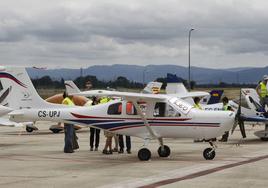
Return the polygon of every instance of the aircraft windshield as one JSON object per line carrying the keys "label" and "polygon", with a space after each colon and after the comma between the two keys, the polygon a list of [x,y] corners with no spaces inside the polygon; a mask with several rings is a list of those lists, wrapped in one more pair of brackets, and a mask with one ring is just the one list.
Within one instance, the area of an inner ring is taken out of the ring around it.
{"label": "aircraft windshield", "polygon": [[182,113],[186,115],[191,110],[192,106],[186,102],[180,99],[177,98],[173,98],[168,101],[173,104],[174,104],[175,107]]}

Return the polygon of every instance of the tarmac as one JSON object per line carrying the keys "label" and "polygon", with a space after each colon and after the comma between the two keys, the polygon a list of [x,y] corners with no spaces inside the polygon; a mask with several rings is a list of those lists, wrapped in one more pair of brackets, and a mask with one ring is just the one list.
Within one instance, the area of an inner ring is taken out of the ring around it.
{"label": "tarmac", "polygon": [[22,128],[0,127],[0,187],[40,188],[45,187],[62,187],[66,188],[73,187],[100,187],[104,188],[119,187],[142,187],[146,188],[157,187],[163,187],[168,188],[173,187],[224,188],[233,187],[238,188],[259,187],[267,187],[268,181],[268,143],[261,140],[253,135],[254,131],[265,129],[263,125],[246,126],[247,135],[247,139],[242,139],[239,130],[236,130],[227,143],[217,142],[216,156],[214,160],[210,161],[205,160],[202,155],[204,149],[210,146],[208,143],[195,143],[190,139],[165,139],[164,143],[170,147],[171,151],[170,157],[166,158],[162,158],[158,157],[157,150],[159,146],[157,141],[151,141],[148,147],[152,153],[152,158],[148,161],[139,161],[136,154],[143,144],[143,140],[132,137],[132,154],[121,154],[115,153],[111,155],[106,155],[102,154],[105,139],[102,131],[99,151],[89,151],[89,129],[85,128],[78,131],[80,149],[74,153],[70,154],[63,153],[64,137],[63,133],[55,134],[49,131],[50,122],[36,123],[40,130],[32,133],[28,133]]}

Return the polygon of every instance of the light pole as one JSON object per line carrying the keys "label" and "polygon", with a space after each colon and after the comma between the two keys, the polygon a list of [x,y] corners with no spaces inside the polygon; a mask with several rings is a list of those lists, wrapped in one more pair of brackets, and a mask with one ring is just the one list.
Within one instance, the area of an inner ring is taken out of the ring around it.
{"label": "light pole", "polygon": [[189,64],[188,71],[188,88],[190,92],[191,89],[191,79],[190,72],[191,74],[190,69],[190,65],[191,67],[190,60],[190,42],[191,32],[195,29],[191,28],[189,31],[189,35],[188,39],[189,43],[188,48],[189,46],[188,59],[188,64],[189,62],[188,66]]}

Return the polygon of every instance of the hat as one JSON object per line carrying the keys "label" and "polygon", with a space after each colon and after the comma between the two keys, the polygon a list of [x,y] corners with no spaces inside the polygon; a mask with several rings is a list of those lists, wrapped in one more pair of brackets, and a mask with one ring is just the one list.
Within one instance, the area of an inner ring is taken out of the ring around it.
{"label": "hat", "polygon": [[264,75],[263,78],[263,80],[268,80],[268,75]]}

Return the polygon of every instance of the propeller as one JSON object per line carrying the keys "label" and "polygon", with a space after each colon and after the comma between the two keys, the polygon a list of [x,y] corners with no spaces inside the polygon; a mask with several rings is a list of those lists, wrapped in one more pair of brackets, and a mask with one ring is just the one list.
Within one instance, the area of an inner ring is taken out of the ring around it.
{"label": "propeller", "polygon": [[234,124],[231,132],[233,134],[234,131],[237,126],[238,125],[239,125],[240,131],[243,138],[246,138],[246,135],[244,123],[244,119],[241,113],[241,99],[242,95],[241,92],[241,88],[240,90],[239,104],[238,108],[235,118]]}

